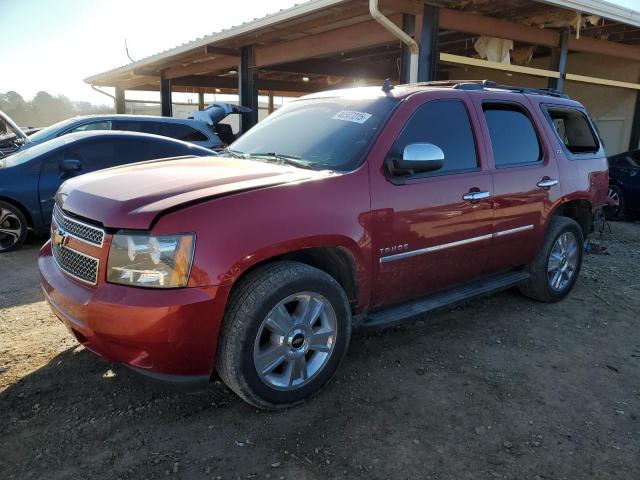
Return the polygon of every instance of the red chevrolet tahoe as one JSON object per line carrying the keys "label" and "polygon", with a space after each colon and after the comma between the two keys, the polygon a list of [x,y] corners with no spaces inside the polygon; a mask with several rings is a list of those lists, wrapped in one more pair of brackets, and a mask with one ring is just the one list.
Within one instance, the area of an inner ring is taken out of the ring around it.
{"label": "red chevrolet tahoe", "polygon": [[608,183],[607,164],[601,142],[583,106],[555,92],[465,81],[351,89],[314,94],[292,101],[252,129],[219,156],[146,162],[84,175],[67,181],[58,192],[50,239],[39,256],[42,288],[53,310],[86,349],[155,377],[183,382],[207,380],[217,371],[225,383],[248,403],[264,408],[287,406],[313,395],[330,380],[345,355],[353,326],[382,327],[475,296],[515,286],[526,296],[545,302],[559,301],[572,290],[581,268],[584,238],[591,232],[594,212],[605,203]]}

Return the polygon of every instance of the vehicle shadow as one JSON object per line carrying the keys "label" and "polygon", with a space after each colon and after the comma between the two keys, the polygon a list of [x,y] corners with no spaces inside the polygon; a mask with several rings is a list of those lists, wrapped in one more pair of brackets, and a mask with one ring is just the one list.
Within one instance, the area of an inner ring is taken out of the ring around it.
{"label": "vehicle shadow", "polygon": [[[341,436],[351,438],[347,442],[373,434],[377,443],[397,450],[412,442],[419,424],[428,420],[435,429],[448,429],[451,418],[440,411],[451,397],[448,388],[460,389],[466,368],[457,353],[469,347],[451,348],[450,341],[454,338],[483,343],[485,321],[473,321],[474,311],[485,310],[483,299],[457,309],[432,315],[428,321],[422,320],[379,332],[355,332],[347,357],[336,377],[320,395],[295,408],[273,412],[257,410],[244,402],[217,380],[202,392],[184,393],[144,380],[126,368],[109,363],[80,346],[68,348],[0,393],[0,418],[6,419],[5,427],[0,427],[0,451],[7,452],[6,460],[0,463],[0,478],[3,463],[22,471],[41,472],[55,471],[74,476],[83,472],[100,473],[103,478],[120,477],[131,468],[140,469],[140,477],[163,476],[178,463],[190,473],[185,478],[199,478],[202,463],[224,477],[233,472],[243,477],[278,466],[277,477],[309,476],[316,468],[327,466],[344,445]],[[475,426],[473,419],[457,419],[456,431],[468,431]],[[386,434],[397,431],[397,422],[408,438],[386,440]],[[358,465],[368,462],[367,448],[356,453]],[[337,474],[348,468],[364,475],[360,468],[345,464]],[[506,292],[501,297],[511,303],[516,296]],[[340,446],[332,446],[329,439],[338,435]],[[492,392],[490,396],[502,396],[501,392]]]}
{"label": "vehicle shadow", "polygon": [[19,250],[0,254],[0,309],[9,308],[41,301],[43,297],[40,288],[37,263],[38,253],[45,239],[29,237],[27,243]]}

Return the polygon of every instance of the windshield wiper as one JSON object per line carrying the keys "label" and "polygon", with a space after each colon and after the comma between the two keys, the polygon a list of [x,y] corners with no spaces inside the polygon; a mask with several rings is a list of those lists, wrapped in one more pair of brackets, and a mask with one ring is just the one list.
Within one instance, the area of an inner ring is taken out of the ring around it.
{"label": "windshield wiper", "polygon": [[221,154],[227,155],[233,158],[247,159],[246,155],[241,152],[232,149],[228,147],[227,147],[220,151],[220,155]]}
{"label": "windshield wiper", "polygon": [[274,159],[280,163],[294,166],[299,168],[315,170],[308,162],[301,161],[301,157],[293,155],[289,155],[272,152],[267,152],[263,153],[254,153],[244,154],[251,158],[256,157],[260,157]]}

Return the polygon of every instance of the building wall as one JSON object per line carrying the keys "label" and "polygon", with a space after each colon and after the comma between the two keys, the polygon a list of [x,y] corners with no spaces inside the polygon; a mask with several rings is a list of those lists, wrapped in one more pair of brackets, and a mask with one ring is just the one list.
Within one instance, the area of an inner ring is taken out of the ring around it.
{"label": "building wall", "polygon": [[[584,104],[597,124],[604,142],[607,154],[610,155],[628,150],[630,139],[637,91],[628,89],[590,84],[581,82],[567,81],[565,85],[565,93]],[[566,71],[571,73],[634,83],[640,83],[640,63],[606,56],[578,53],[569,53]],[[537,88],[545,88],[548,82],[547,78],[506,72],[478,67],[454,66],[448,76],[453,79],[489,79],[500,83]],[[549,57],[535,59],[527,66],[552,70]]]}

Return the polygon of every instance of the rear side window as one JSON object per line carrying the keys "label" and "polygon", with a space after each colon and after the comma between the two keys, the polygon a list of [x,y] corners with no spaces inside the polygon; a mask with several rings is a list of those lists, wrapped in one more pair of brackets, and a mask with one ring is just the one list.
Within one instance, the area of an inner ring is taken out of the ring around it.
{"label": "rear side window", "polygon": [[600,147],[599,142],[589,123],[585,114],[577,109],[566,107],[545,107],[558,136],[569,152],[576,154],[587,153],[595,153],[599,151]]}
{"label": "rear side window", "polygon": [[165,135],[173,138],[188,142],[199,141],[207,141],[208,137],[201,132],[187,125],[174,123],[166,123],[167,131]]}
{"label": "rear side window", "polygon": [[439,100],[426,103],[419,107],[406,124],[391,152],[394,157],[401,158],[405,147],[413,143],[428,143],[438,146],[444,151],[444,166],[430,175],[437,175],[443,173],[476,169],[478,165],[475,142],[468,113],[463,102],[456,100]]}
{"label": "rear side window", "polygon": [[483,104],[483,109],[490,135],[492,148],[496,167],[504,167],[535,163],[542,160],[542,149],[534,127],[529,117],[522,107],[515,104],[505,103],[489,104]]}
{"label": "rear side window", "polygon": [[111,130],[112,121],[99,121],[101,122],[96,122],[84,124],[70,130],[65,133],[81,132],[85,131],[106,130]]}
{"label": "rear side window", "polygon": [[114,123],[114,130],[130,131],[166,136],[168,135],[164,124],[160,122],[129,120],[119,120]]}

